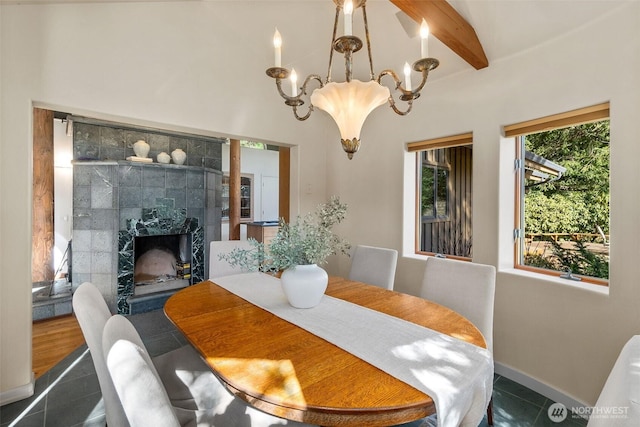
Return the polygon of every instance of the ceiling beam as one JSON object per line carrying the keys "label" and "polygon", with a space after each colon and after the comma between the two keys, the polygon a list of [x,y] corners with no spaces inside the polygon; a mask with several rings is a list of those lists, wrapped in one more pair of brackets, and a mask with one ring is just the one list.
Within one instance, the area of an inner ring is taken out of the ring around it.
{"label": "ceiling beam", "polygon": [[418,23],[425,19],[433,36],[437,38],[477,70],[488,67],[488,61],[481,44],[472,26],[445,0],[389,0],[397,7]]}

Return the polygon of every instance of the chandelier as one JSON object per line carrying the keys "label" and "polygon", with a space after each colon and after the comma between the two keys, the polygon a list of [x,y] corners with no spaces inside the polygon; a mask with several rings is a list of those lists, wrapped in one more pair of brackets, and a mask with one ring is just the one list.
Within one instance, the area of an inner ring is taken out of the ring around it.
{"label": "chandelier", "polygon": [[[396,114],[405,115],[411,111],[413,100],[417,99],[426,82],[429,72],[439,66],[439,61],[434,58],[428,58],[428,40],[429,30],[424,18],[420,29],[421,43],[421,58],[410,66],[406,62],[404,68],[404,82],[400,80],[397,74],[392,70],[384,70],[376,77],[373,70],[370,41],[366,11],[366,0],[334,0],[336,9],[327,76],[324,82],[318,74],[307,75],[302,86],[298,87],[295,69],[289,70],[281,66],[281,52],[282,38],[277,28],[273,40],[275,51],[275,66],[266,70],[267,75],[275,79],[278,92],[288,106],[292,107],[295,117],[301,121],[306,120],[315,107],[322,109],[332,117],[340,130],[342,146],[350,160],[360,147],[360,133],[365,120],[372,111],[387,101]],[[366,44],[369,61],[370,81],[364,82],[352,78],[352,55],[363,47],[363,41],[352,34],[352,24],[353,12],[359,8],[362,10]],[[331,74],[334,51],[344,55],[346,82],[332,82]],[[403,111],[398,106],[388,87],[381,85],[381,79],[389,75],[394,81],[399,100],[406,103],[406,107]],[[310,103],[305,115],[299,115],[298,108],[306,102],[301,98],[308,95],[308,84],[314,80],[319,84],[319,88],[314,89],[309,98]],[[411,77],[412,70],[421,73],[421,83],[412,90]],[[344,34],[337,38],[338,22],[341,10],[343,12]],[[291,95],[287,95],[282,89],[282,80],[288,78],[291,82]]]}

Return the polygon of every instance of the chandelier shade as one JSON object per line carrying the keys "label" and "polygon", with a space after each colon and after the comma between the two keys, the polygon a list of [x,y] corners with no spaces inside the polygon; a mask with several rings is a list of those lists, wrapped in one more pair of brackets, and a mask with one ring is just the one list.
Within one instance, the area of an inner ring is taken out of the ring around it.
{"label": "chandelier shade", "polygon": [[312,105],[325,111],[333,118],[339,129],[342,140],[359,140],[362,127],[367,117],[373,110],[387,102],[390,92],[388,88],[373,81],[364,82],[357,80],[339,83],[333,82],[327,84],[313,92],[310,99]]}
{"label": "chandelier shade", "polygon": [[[277,29],[274,38],[275,66],[265,70],[268,76],[275,79],[278,92],[288,106],[292,107],[295,117],[299,120],[306,120],[315,107],[324,110],[334,119],[340,131],[343,148],[351,159],[360,146],[360,133],[365,120],[373,110],[387,101],[394,112],[400,115],[406,115],[411,111],[414,100],[418,98],[426,82],[429,72],[439,66],[438,59],[427,57],[428,28],[424,20],[420,31],[421,39],[421,57],[411,67],[407,62],[404,69],[405,82],[401,81],[393,70],[383,70],[376,78],[374,73],[366,11],[366,0],[334,0],[336,10],[327,78],[323,81],[318,74],[309,74],[301,87],[297,87],[297,78],[295,72],[281,66],[281,37]],[[352,78],[352,55],[364,47],[362,40],[352,34],[352,16],[355,9],[361,9],[364,23],[366,47],[369,60],[370,81],[364,82]],[[346,82],[338,83],[332,81],[331,74],[334,51],[344,55]],[[399,109],[388,87],[380,82],[386,76],[392,77],[394,84],[393,88],[398,94],[398,100],[406,103],[407,107],[403,110]],[[315,80],[319,87],[311,92],[307,114],[300,116],[297,109],[306,103],[302,98],[308,94],[308,84]],[[337,37],[338,20],[341,10],[344,16],[344,35]],[[291,95],[287,95],[282,88],[282,79],[291,78]],[[421,81],[414,89],[411,83],[411,73],[414,71],[421,74]]]}

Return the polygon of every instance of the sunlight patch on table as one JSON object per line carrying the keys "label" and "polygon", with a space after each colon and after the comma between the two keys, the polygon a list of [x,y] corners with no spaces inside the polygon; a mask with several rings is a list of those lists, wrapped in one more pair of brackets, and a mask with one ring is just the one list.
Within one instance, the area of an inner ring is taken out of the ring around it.
{"label": "sunlight patch on table", "polygon": [[208,358],[208,363],[225,379],[234,378],[234,386],[256,396],[268,395],[278,397],[282,400],[300,406],[307,406],[303,395],[300,384],[297,378],[294,366],[290,360],[247,359],[231,358]]}

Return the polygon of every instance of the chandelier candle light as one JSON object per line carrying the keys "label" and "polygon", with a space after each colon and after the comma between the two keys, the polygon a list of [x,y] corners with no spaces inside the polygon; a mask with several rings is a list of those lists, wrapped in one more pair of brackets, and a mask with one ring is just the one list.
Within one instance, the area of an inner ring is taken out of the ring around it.
{"label": "chandelier candle light", "polygon": [[[429,72],[439,66],[439,61],[434,58],[428,58],[428,40],[429,30],[424,18],[420,27],[421,47],[421,58],[411,65],[405,62],[404,73],[404,85],[393,70],[383,70],[376,78],[373,67],[366,11],[366,0],[333,0],[336,5],[336,11],[327,77],[324,81],[317,73],[307,76],[302,86],[298,87],[296,70],[289,70],[281,65],[281,55],[282,37],[276,28],[273,40],[275,52],[275,66],[266,70],[267,75],[275,79],[278,92],[285,101],[285,104],[292,107],[294,115],[300,121],[306,120],[315,107],[322,109],[334,119],[340,131],[343,148],[350,160],[360,147],[360,133],[365,120],[374,109],[388,101],[393,111],[400,115],[406,115],[411,111],[413,100],[417,99],[426,82]],[[352,78],[352,55],[363,47],[362,39],[352,35],[352,23],[353,11],[359,8],[362,10],[369,62],[370,80],[365,82]],[[346,81],[339,83],[333,82],[331,77],[333,50],[344,55]],[[394,90],[399,92],[399,100],[408,103],[404,111],[399,109],[389,89],[381,84],[381,79],[388,74],[395,82]],[[298,108],[304,104],[302,97],[307,95],[307,86],[314,79],[320,87],[314,89],[310,96],[310,104],[305,115],[298,115]],[[411,70],[421,73],[422,78],[420,84],[412,90]],[[341,9],[343,11],[344,35],[337,38],[337,28]],[[282,79],[291,78],[291,96],[287,95],[282,88]]]}

